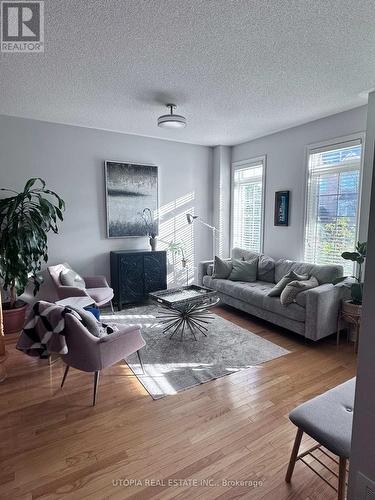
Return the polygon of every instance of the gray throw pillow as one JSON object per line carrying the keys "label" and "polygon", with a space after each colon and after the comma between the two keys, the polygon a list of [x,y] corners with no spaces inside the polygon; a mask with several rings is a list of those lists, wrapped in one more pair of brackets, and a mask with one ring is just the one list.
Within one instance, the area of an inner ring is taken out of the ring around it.
{"label": "gray throw pillow", "polygon": [[233,267],[232,271],[228,279],[232,281],[255,282],[257,278],[258,257],[251,260],[244,261],[235,259],[232,261]]}
{"label": "gray throw pillow", "polygon": [[217,279],[228,279],[229,275],[231,274],[232,268],[232,262],[230,259],[229,261],[221,259],[217,256],[215,256],[215,258],[213,272],[212,278]]}
{"label": "gray throw pillow", "polygon": [[275,297],[280,296],[282,292],[287,285],[293,281],[305,281],[309,279],[309,275],[299,275],[293,271],[291,271],[286,275],[272,288],[268,294],[268,296]]}
{"label": "gray throw pillow", "polygon": [[291,282],[285,287],[280,296],[280,302],[285,306],[290,304],[294,302],[296,298],[297,294],[303,291],[317,287],[319,284],[318,280],[312,275],[308,280],[304,280],[298,281],[296,280]]}
{"label": "gray throw pillow", "polygon": [[85,282],[81,276],[73,270],[68,268],[64,268],[60,273],[59,278],[62,285],[67,286],[72,286],[78,288],[83,289],[86,287]]}
{"label": "gray throw pillow", "polygon": [[257,278],[258,280],[267,282],[274,283],[275,277],[275,263],[274,259],[266,255],[263,254],[259,256]]}
{"label": "gray throw pillow", "polygon": [[78,308],[69,306],[68,309],[72,309],[73,310],[79,314],[82,320],[83,324],[87,329],[90,333],[96,337],[100,337],[102,336],[100,330],[100,324],[92,313],[81,308]]}

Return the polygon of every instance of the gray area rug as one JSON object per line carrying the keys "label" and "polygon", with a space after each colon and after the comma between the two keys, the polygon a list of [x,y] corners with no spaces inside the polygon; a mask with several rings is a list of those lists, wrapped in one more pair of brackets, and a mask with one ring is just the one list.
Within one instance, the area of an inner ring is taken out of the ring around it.
{"label": "gray area rug", "polygon": [[102,321],[124,324],[142,324],[142,333],[147,345],[140,351],[145,370],[143,374],[136,354],[130,356],[127,360],[129,366],[153,399],[158,399],[209,381],[271,360],[289,353],[290,352],[254,334],[215,314],[212,321],[208,326],[207,338],[198,333],[196,342],[190,333],[185,331],[183,343],[177,333],[171,340],[168,334],[164,334],[162,326],[156,317],[160,310],[157,306],[148,305],[129,309],[113,314],[101,314]]}

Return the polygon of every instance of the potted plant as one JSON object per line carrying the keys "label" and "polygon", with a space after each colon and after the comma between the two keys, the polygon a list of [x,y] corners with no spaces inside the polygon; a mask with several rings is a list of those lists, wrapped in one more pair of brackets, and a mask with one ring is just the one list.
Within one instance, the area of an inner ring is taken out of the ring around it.
{"label": "potted plant", "polygon": [[172,254],[173,255],[180,255],[181,257],[181,264],[184,269],[187,265],[187,259],[185,258],[184,249],[184,244],[180,242],[171,242],[168,247],[168,249]]}
{"label": "potted plant", "polygon": [[3,306],[4,333],[13,333],[22,329],[25,320],[26,304],[16,298],[23,293],[30,278],[34,284],[34,296],[37,292],[41,283],[35,275],[41,270],[42,263],[48,261],[47,233],[51,230],[58,234],[58,221],[62,221],[65,203],[56,193],[46,188],[44,180],[37,178],[31,178],[26,183],[24,189],[20,192],[8,189],[0,189],[12,195],[0,199],[0,276],[7,299]]}
{"label": "potted plant", "polygon": [[367,242],[358,242],[354,252],[343,252],[341,256],[346,260],[349,260],[356,263],[356,274],[351,276],[346,276],[338,278],[333,282],[336,284],[343,282],[344,285],[350,289],[351,296],[351,300],[344,300],[342,308],[344,312],[360,316],[361,312],[363,291],[362,272],[362,267],[365,261],[367,250]]}

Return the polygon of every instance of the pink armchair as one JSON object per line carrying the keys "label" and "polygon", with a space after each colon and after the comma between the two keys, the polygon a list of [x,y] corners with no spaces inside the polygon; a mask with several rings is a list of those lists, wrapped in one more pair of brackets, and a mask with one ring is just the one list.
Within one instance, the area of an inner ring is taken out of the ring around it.
{"label": "pink armchair", "polygon": [[118,325],[120,330],[100,338],[91,334],[76,317],[69,313],[65,315],[65,337],[68,350],[68,354],[60,356],[66,364],[66,368],[64,374],[61,385],[62,388],[65,381],[70,367],[71,367],[87,372],[94,372],[94,384],[93,407],[96,403],[100,371],[105,368],[109,367],[133,354],[137,352],[140,365],[144,372],[143,366],[139,350],[146,344],[141,334],[141,325],[135,325],[128,326]]}
{"label": "pink armchair", "polygon": [[95,303],[95,305],[99,307],[109,303],[113,311],[113,307],[112,300],[114,295],[113,290],[108,284],[106,278],[103,276],[87,277],[83,277],[85,284],[85,288],[81,288],[73,286],[67,286],[62,284],[60,280],[60,272],[71,267],[67,264],[59,264],[57,265],[48,267],[48,270],[55,287],[60,300],[70,297],[86,296],[92,299]]}

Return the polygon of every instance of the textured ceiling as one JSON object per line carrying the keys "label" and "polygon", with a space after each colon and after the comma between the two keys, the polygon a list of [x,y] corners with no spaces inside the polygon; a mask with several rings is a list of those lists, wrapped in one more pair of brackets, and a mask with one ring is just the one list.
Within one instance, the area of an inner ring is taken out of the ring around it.
{"label": "textured ceiling", "polygon": [[[0,113],[208,145],[237,143],[366,103],[363,92],[375,86],[375,13],[374,0],[190,0],[45,0],[45,54],[0,54]],[[188,125],[184,130],[165,131],[156,126],[157,116],[165,112],[163,104],[170,101],[178,105],[177,111],[187,117]]]}

